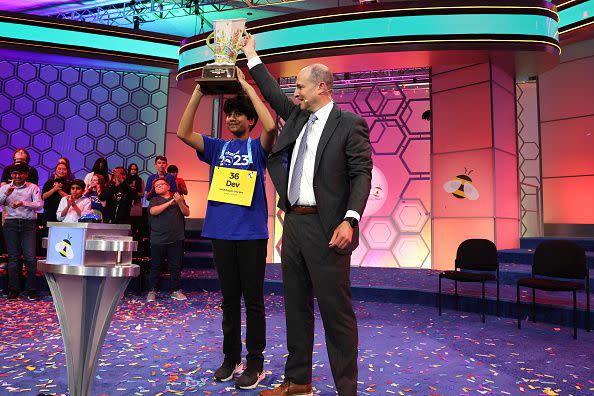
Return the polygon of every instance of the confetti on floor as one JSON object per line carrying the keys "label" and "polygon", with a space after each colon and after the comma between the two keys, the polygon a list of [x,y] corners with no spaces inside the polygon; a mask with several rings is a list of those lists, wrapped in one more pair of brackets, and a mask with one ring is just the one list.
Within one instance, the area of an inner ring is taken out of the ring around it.
{"label": "confetti on floor", "polygon": [[[528,322],[518,331],[513,319],[488,316],[486,324],[480,323],[480,315],[447,311],[440,318],[435,308],[402,304],[355,302],[359,328],[359,395],[589,395],[594,394],[594,334],[580,330],[577,341],[572,340],[570,328],[549,324]],[[257,390],[237,391],[231,382],[217,383],[212,377],[222,358],[220,295],[216,292],[188,293],[189,300],[185,302],[172,301],[165,293],[155,303],[149,304],[135,296],[123,298],[106,338],[96,372],[93,395],[109,396],[124,395],[256,395],[261,389],[281,383],[286,352],[284,311],[282,296],[266,295],[267,320],[266,377]],[[51,297],[36,302],[0,300],[0,394],[67,394],[67,375],[60,330]],[[317,314],[313,362],[313,384],[316,395],[336,394],[325,347],[322,323]]]}

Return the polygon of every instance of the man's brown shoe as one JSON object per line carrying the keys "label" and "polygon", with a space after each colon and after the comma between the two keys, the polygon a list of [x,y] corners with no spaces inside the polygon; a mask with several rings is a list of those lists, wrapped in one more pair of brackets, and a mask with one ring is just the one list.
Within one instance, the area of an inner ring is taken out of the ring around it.
{"label": "man's brown shoe", "polygon": [[293,383],[289,380],[285,380],[281,385],[274,389],[261,391],[258,396],[313,396],[312,392],[312,388],[311,384],[301,385]]}

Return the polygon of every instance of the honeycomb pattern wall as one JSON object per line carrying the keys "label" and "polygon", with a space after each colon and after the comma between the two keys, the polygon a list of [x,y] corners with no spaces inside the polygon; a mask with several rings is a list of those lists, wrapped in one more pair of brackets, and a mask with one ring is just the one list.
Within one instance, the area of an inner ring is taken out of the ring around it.
{"label": "honeycomb pattern wall", "polygon": [[[430,108],[429,84],[418,85],[393,82],[377,84],[358,84],[351,87],[333,89],[333,98],[336,104],[343,109],[361,115],[369,124],[374,168],[372,174],[372,187],[365,212],[360,223],[360,243],[351,260],[351,266],[417,268],[431,268],[431,212],[430,190],[431,182],[430,159],[431,130],[429,121],[422,119],[422,114]],[[274,232],[274,262],[280,262],[284,213],[277,209]],[[424,80],[429,81],[428,73]]]}
{"label": "honeycomb pattern wall", "polygon": [[148,74],[4,60],[0,62],[0,166],[12,163],[12,152],[19,147],[26,147],[31,155],[31,163],[39,172],[40,184],[44,183],[52,172],[59,157],[64,156],[70,158],[72,170],[76,177],[83,178],[91,169],[97,157],[106,157],[110,168],[137,163],[140,169],[140,174],[146,176],[154,171],[154,155],[164,153],[168,80],[168,75]]}
{"label": "honeycomb pattern wall", "polygon": [[541,156],[538,105],[538,95],[536,82],[516,83],[517,132],[518,146],[518,165],[520,190],[521,237],[537,237],[543,235],[542,197]]}

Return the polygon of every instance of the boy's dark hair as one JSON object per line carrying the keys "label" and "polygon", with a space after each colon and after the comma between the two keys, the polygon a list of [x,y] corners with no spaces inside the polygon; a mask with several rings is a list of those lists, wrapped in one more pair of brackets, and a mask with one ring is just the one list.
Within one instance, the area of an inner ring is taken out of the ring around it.
{"label": "boy's dark hair", "polygon": [[19,163],[19,164],[10,165],[7,167],[8,171],[7,171],[9,175],[13,172],[17,172],[29,174],[29,167],[27,164],[23,163]]}
{"label": "boy's dark hair", "polygon": [[70,185],[76,185],[80,187],[81,187],[82,190],[85,190],[86,186],[86,185],[83,180],[78,179],[74,179],[76,180],[71,181]]}
{"label": "boy's dark hair", "polygon": [[238,112],[244,114],[250,120],[254,121],[253,125],[250,127],[250,131],[254,128],[258,120],[258,116],[256,111],[251,101],[247,95],[237,95],[237,96],[227,99],[224,104],[223,110],[225,114],[229,114],[234,112]]}
{"label": "boy's dark hair", "polygon": [[158,160],[162,160],[163,161],[168,162],[166,157],[161,155],[159,155],[155,157],[155,162],[156,164]]}
{"label": "boy's dark hair", "polygon": [[167,173],[179,173],[178,167],[175,165],[169,165],[167,168]]}

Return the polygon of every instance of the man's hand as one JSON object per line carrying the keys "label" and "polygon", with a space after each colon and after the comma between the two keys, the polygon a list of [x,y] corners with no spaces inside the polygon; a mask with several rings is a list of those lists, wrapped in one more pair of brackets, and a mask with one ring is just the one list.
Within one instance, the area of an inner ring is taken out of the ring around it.
{"label": "man's hand", "polygon": [[11,195],[15,188],[14,186],[11,186],[6,190],[5,194],[8,198],[9,195]]}
{"label": "man's hand", "polygon": [[343,221],[335,230],[331,239],[329,243],[330,248],[346,249],[352,242],[353,230],[349,223],[347,221]]}
{"label": "man's hand", "polygon": [[248,60],[252,58],[257,56],[257,54],[255,48],[255,41],[254,36],[246,32],[246,36],[242,44],[242,49]]}
{"label": "man's hand", "polygon": [[74,204],[75,202],[75,200],[73,196],[71,195],[69,195],[67,199],[68,205],[70,206]]}
{"label": "man's hand", "polygon": [[23,205],[23,201],[13,201],[10,203],[10,207],[14,209],[15,209]]}

